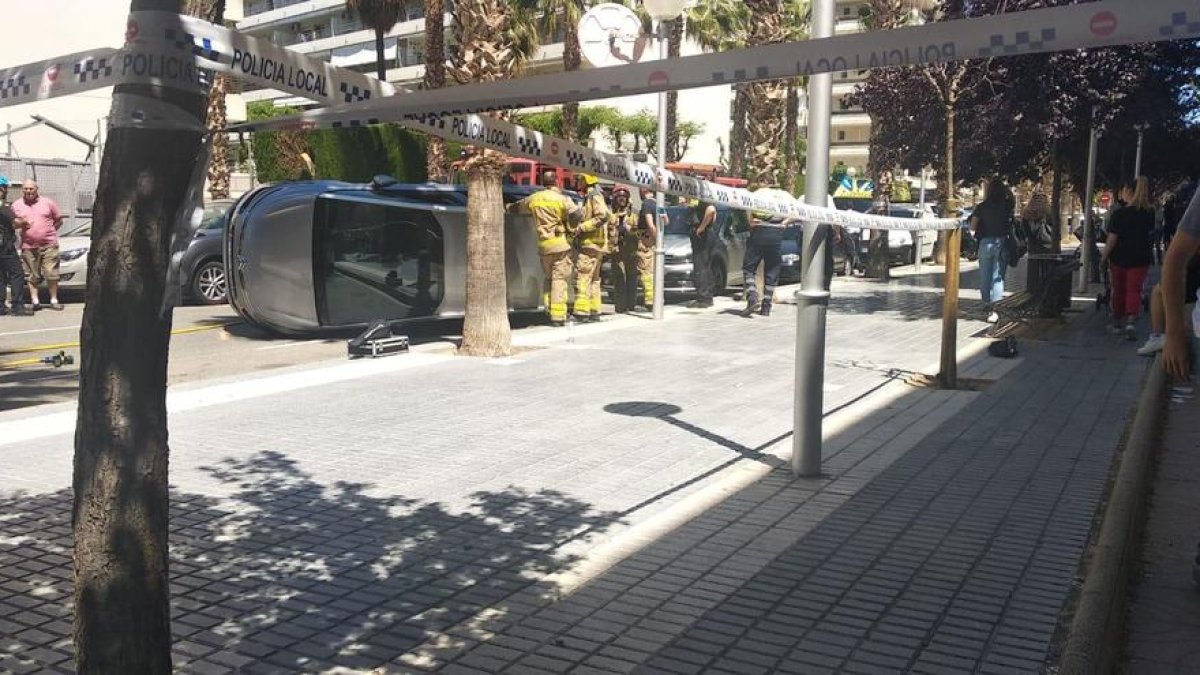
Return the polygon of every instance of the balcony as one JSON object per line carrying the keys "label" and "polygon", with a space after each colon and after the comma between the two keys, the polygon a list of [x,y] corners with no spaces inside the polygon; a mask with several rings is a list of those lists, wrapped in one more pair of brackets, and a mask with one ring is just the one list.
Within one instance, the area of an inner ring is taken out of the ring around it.
{"label": "balcony", "polygon": [[246,18],[238,22],[237,30],[248,33],[254,33],[303,20],[308,20],[346,10],[346,0],[272,0],[268,2],[260,0],[256,2],[246,4]]}
{"label": "balcony", "polygon": [[838,127],[869,126],[871,122],[868,114],[861,112],[856,112],[840,113],[834,112],[831,116],[831,126]]}
{"label": "balcony", "polygon": [[[374,49],[375,34],[373,30],[364,29],[326,37],[322,35],[310,40],[302,40],[293,44],[281,45],[300,53],[314,55],[322,55],[342,48],[363,45]],[[398,23],[385,36],[385,40],[390,40],[412,37],[424,34],[425,20],[422,18]],[[447,14],[445,18],[446,25],[450,25],[451,17]]]}

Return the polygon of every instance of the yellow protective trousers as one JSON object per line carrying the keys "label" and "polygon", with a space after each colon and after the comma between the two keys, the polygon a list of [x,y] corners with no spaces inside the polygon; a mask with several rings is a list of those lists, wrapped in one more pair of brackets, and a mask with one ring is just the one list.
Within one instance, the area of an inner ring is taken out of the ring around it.
{"label": "yellow protective trousers", "polygon": [[547,310],[550,320],[554,322],[566,321],[569,286],[569,279],[572,271],[571,252],[568,250],[559,252],[541,253],[541,258],[545,279],[543,302]]}
{"label": "yellow protective trousers", "polygon": [[654,244],[649,244],[639,241],[637,252],[637,270],[643,287],[644,297],[644,304],[648,307],[652,307],[654,300],[654,267],[655,259]]}
{"label": "yellow protective trousers", "polygon": [[603,253],[595,249],[585,249],[578,252],[576,260],[576,292],[574,304],[574,312],[576,316],[599,316],[602,310],[601,281],[601,266],[603,258]]}

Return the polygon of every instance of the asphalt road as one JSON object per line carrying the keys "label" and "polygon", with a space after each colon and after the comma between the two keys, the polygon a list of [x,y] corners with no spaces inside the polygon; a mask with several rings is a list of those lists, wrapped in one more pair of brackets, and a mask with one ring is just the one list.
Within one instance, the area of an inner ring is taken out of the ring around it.
{"label": "asphalt road", "polygon": [[[175,308],[168,374],[168,385],[239,375],[325,361],[347,359],[345,341],[352,333],[301,339],[284,338],[247,324],[228,305],[215,306],[188,306]],[[79,331],[84,307],[82,302],[66,303],[62,311],[41,310],[31,317],[0,316],[0,411],[76,400],[78,388]],[[439,319],[409,325],[404,329],[415,349],[451,349],[461,337],[462,321],[454,319]],[[77,363],[57,368],[37,361],[61,352],[73,356]],[[542,323],[537,315],[514,315],[510,319],[513,329],[519,329]]]}
{"label": "asphalt road", "polygon": [[[340,338],[293,340],[273,336],[244,323],[229,306],[183,306],[175,311],[169,365],[169,385],[346,357],[344,341]],[[32,317],[0,316],[0,411],[75,400],[78,383],[79,333],[83,310],[83,303],[70,303],[61,311],[42,310]],[[60,351],[73,356],[77,364],[58,367],[30,362]]]}

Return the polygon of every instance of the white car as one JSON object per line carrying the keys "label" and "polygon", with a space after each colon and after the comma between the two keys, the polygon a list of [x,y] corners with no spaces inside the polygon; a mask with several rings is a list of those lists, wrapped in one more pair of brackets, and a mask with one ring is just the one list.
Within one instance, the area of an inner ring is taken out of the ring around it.
{"label": "white car", "polygon": [[87,256],[90,246],[90,239],[91,221],[87,220],[65,232],[59,232],[59,288],[68,291],[76,291],[81,292],[86,288],[87,270]]}
{"label": "white car", "polygon": [[[916,262],[917,248],[914,244],[914,234],[918,234],[920,241],[920,260],[929,260],[933,259],[937,235],[937,231],[923,231],[919,233],[906,230],[888,230],[888,250],[892,260],[905,264],[912,264]],[[928,204],[923,208],[915,204],[891,204],[887,215],[894,217],[921,219],[936,219],[936,215]],[[860,243],[860,255],[864,256],[868,255],[870,238],[874,231],[861,231],[851,228],[846,230],[859,235]]]}

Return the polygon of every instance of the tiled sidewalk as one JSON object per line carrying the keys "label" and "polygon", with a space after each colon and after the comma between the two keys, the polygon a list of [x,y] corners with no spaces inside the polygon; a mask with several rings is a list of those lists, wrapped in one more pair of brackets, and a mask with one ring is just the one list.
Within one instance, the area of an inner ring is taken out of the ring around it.
{"label": "tiled sidewalk", "polygon": [[1192,564],[1200,537],[1200,462],[1196,456],[1200,444],[1200,399],[1192,384],[1191,393],[1178,393],[1169,404],[1163,441],[1159,449],[1140,561],[1140,575],[1133,589],[1127,627],[1127,668],[1130,673],[1157,675],[1200,673],[1200,592],[1192,578]]}
{"label": "tiled sidewalk", "polygon": [[[847,282],[832,304],[825,400],[836,430],[826,442],[826,478],[795,482],[779,466],[790,444],[794,308],[782,307],[769,320],[745,320],[719,312],[675,312],[665,324],[629,319],[576,330],[573,342],[494,361],[431,357],[402,372],[379,374],[172,414],[172,594],[176,660],[180,672],[316,672],[392,665],[395,669],[657,671],[662,663],[745,665],[736,660],[754,644],[711,642],[703,632],[737,615],[744,626],[765,626],[791,599],[776,588],[769,599],[755,590],[778,575],[789,587],[823,603],[822,624],[854,608],[850,594],[885,573],[920,601],[932,601],[930,570],[913,566],[922,551],[940,566],[942,557],[972,555],[986,563],[993,551],[963,527],[1014,538],[1007,562],[1032,548],[1019,582],[1034,590],[1056,585],[1064,564],[1055,547],[1075,545],[1068,537],[1094,505],[1094,480],[1118,436],[1142,363],[1105,337],[1031,346],[1023,362],[983,358],[963,366],[963,375],[997,378],[1015,364],[1016,371],[982,394],[914,389],[898,379],[937,361],[939,295],[926,289]],[[69,672],[70,436],[6,445],[0,434],[0,672]],[[1063,528],[1051,545],[1013,524],[1026,504],[1057,503]],[[799,663],[809,637],[796,617],[776,667]],[[909,620],[908,607],[886,601],[860,644],[898,620]],[[978,344],[968,336],[983,326],[964,320],[959,345]],[[961,573],[964,558],[947,558],[943,574]],[[957,593],[944,614],[959,625]],[[1056,442],[1040,445],[1029,438],[1053,431]],[[686,646],[698,641],[711,646],[693,653]]]}
{"label": "tiled sidewalk", "polygon": [[1037,673],[1051,657],[1052,638],[1070,593],[1114,451],[1147,365],[1128,346],[1101,334],[1094,318],[1063,342],[1028,347],[1026,360],[1017,370],[951,416],[888,467],[851,472],[832,482],[793,481],[779,470],[654,543],[560,602],[542,606],[513,606],[461,626],[397,662],[397,671],[415,667],[455,672],[818,673],[822,672]]}

